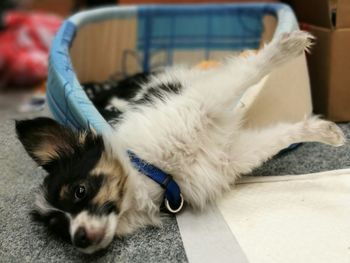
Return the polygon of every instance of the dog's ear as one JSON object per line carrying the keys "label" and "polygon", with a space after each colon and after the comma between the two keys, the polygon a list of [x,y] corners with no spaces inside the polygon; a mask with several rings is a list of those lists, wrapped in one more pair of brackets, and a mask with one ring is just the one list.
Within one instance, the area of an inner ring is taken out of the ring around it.
{"label": "dog's ear", "polygon": [[50,163],[60,158],[74,153],[74,145],[77,139],[77,135],[71,130],[61,125],[57,122],[49,118],[40,117],[35,119],[29,120],[16,121],[16,131],[19,139],[28,153],[37,163],[45,168],[45,165]]}

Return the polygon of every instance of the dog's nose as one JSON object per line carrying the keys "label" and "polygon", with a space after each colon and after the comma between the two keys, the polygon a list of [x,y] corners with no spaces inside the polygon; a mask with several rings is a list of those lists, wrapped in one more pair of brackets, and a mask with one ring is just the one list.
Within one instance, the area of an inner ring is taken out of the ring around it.
{"label": "dog's nose", "polygon": [[88,247],[91,243],[91,242],[88,237],[86,231],[84,227],[79,227],[74,235],[74,237],[73,241],[74,245],[80,248],[84,248]]}
{"label": "dog's nose", "polygon": [[74,245],[80,248],[85,248],[91,245],[94,245],[100,243],[103,238],[105,234],[105,229],[96,230],[92,229],[88,230],[84,227],[79,227],[76,232],[74,236]]}

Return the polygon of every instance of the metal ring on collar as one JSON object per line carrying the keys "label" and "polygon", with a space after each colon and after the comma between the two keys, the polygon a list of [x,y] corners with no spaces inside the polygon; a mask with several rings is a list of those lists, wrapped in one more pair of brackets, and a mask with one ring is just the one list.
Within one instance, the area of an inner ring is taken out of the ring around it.
{"label": "metal ring on collar", "polygon": [[169,212],[174,213],[174,214],[180,212],[183,207],[184,201],[182,194],[180,192],[180,204],[178,208],[176,209],[172,209],[167,199],[165,198],[164,202],[165,206]]}

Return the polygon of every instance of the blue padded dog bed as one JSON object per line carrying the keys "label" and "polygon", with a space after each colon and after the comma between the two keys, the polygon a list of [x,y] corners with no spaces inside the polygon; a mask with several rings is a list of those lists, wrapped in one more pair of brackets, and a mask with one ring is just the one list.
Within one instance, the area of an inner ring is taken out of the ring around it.
{"label": "blue padded dog bed", "polygon": [[137,33],[135,47],[142,55],[140,63],[144,72],[152,70],[151,60],[152,54],[160,48],[165,49],[167,53],[167,64],[172,64],[172,58],[176,50],[187,49],[201,49],[205,51],[202,59],[206,59],[210,50],[231,50],[258,49],[263,29],[262,17],[266,15],[274,15],[277,19],[277,26],[274,33],[274,37],[284,32],[290,32],[299,28],[293,12],[288,5],[280,4],[203,4],[200,5],[152,5],[109,7],[78,13],[67,19],[63,24],[54,39],[50,54],[47,90],[47,99],[49,107],[55,119],[62,123],[75,129],[93,128],[98,132],[102,133],[111,128],[110,126],[95,108],[82,89],[73,67],[69,51],[77,33],[85,25],[109,20],[133,18],[137,20]]}

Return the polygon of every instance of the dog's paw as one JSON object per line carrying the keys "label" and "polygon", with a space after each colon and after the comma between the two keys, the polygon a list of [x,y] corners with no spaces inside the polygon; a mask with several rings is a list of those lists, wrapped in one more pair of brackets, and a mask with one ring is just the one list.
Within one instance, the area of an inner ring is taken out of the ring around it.
{"label": "dog's paw", "polygon": [[285,33],[280,36],[272,41],[267,47],[264,54],[266,60],[275,65],[279,65],[284,63],[301,55],[305,52],[304,51],[308,52],[313,44],[314,37],[310,34],[304,31],[294,31],[290,33]]}
{"label": "dog's paw", "polygon": [[323,120],[316,118],[311,118],[307,120],[306,119],[305,127],[310,135],[316,139],[318,141],[337,147],[344,145],[346,141],[346,138],[344,134],[340,128],[334,123],[329,121]]}
{"label": "dog's paw", "polygon": [[304,31],[297,30],[290,33],[284,33],[279,40],[279,44],[283,52],[288,52],[292,53],[296,56],[297,56],[301,55],[304,51],[309,52],[314,42],[315,37],[309,33]]}

